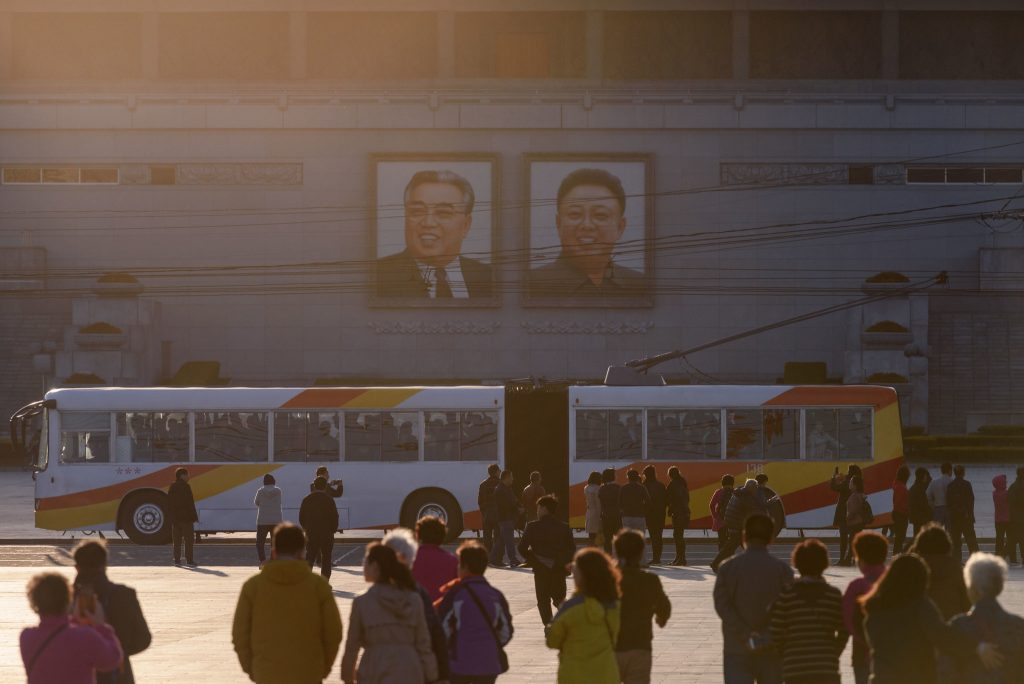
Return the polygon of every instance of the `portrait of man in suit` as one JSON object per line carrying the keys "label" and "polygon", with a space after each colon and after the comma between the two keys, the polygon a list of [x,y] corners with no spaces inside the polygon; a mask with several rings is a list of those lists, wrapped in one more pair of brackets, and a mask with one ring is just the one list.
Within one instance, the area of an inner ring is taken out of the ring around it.
{"label": "portrait of man in suit", "polygon": [[464,243],[472,230],[476,195],[472,184],[463,176],[451,170],[417,170],[406,184],[402,198],[404,217],[404,249],[376,260],[376,291],[378,297],[443,301],[486,299],[494,296],[493,271],[491,265],[479,259],[464,254]]}
{"label": "portrait of man in suit", "polygon": [[[530,270],[528,276],[530,297],[538,299],[559,298],[581,299],[633,297],[644,296],[647,281],[643,272],[616,260],[616,251],[627,229],[627,194],[619,177],[606,169],[586,166],[573,170],[562,178],[557,190],[554,221],[559,247],[557,255],[550,262]],[[631,250],[643,253],[643,242],[638,240]],[[633,201],[644,202],[643,197]]]}

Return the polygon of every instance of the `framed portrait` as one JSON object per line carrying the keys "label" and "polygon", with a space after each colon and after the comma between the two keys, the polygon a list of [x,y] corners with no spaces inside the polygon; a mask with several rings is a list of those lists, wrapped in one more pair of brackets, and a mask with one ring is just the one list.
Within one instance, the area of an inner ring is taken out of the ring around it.
{"label": "framed portrait", "polygon": [[498,230],[497,202],[499,183],[498,156],[491,154],[377,154],[371,156],[373,209],[371,223],[372,262],[370,290],[370,305],[384,307],[495,307],[500,305],[495,258]]}
{"label": "framed portrait", "polygon": [[528,259],[523,274],[525,284],[523,302],[527,306],[629,308],[653,305],[654,261],[652,251],[654,235],[651,155],[642,154],[530,154],[525,157],[526,194],[525,199],[525,224]]}

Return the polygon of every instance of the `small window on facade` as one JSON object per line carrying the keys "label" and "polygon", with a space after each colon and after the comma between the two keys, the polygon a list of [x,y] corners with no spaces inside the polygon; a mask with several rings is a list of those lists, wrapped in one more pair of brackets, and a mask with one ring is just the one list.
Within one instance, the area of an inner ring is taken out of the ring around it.
{"label": "small window on facade", "polygon": [[721,458],[721,411],[716,409],[673,409],[669,410],[648,410],[648,458],[654,460],[700,460]]}
{"label": "small window on facade", "polygon": [[984,169],[979,167],[960,167],[956,168],[946,168],[946,182],[949,183],[979,184],[984,182]]}
{"label": "small window on facade", "polygon": [[268,414],[256,412],[237,412],[212,411],[195,413],[195,458],[197,462],[264,462],[268,460]]}
{"label": "small window on facade", "polygon": [[848,167],[848,183],[852,185],[870,185],[874,184],[874,166],[851,166]]}
{"label": "small window on facade", "polygon": [[917,168],[907,168],[907,184],[941,184],[945,183],[945,168],[923,167]]}
{"label": "small window on facade", "polygon": [[61,414],[60,462],[65,463],[110,463],[110,414],[97,412],[69,412]]}
{"label": "small window on facade", "polygon": [[985,182],[996,184],[1021,184],[1024,180],[1024,169],[1020,168],[1011,168],[1004,167],[1000,168],[985,168]]}

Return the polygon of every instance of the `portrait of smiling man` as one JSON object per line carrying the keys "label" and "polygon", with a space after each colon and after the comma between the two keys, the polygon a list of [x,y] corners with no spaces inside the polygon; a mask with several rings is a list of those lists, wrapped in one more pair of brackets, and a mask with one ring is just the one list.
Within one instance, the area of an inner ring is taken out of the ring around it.
{"label": "portrait of smiling man", "polygon": [[479,260],[462,255],[463,243],[472,228],[475,194],[471,183],[462,176],[450,170],[424,170],[415,173],[406,186],[403,197],[405,250],[376,260],[377,295],[381,297],[434,299],[439,301],[493,297],[493,272],[491,266]]}
{"label": "portrait of smiling man", "polygon": [[626,230],[626,195],[620,178],[605,170],[597,168],[580,168],[569,173],[560,184],[557,195],[555,222],[560,246],[559,256],[551,263],[529,271],[530,296],[540,298],[641,296],[644,292],[645,281],[643,273],[615,262],[614,257],[616,246]]}

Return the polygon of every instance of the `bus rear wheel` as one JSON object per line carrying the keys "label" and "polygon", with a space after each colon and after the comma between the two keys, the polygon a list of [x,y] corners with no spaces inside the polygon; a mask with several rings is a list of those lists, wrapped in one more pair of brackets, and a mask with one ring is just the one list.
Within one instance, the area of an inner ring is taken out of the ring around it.
{"label": "bus rear wheel", "polygon": [[417,520],[424,516],[432,515],[442,520],[446,524],[448,532],[447,541],[455,541],[463,531],[463,514],[456,500],[446,491],[439,489],[426,489],[414,493],[406,501],[402,509],[401,525],[414,530]]}
{"label": "bus rear wheel", "polygon": [[129,539],[136,544],[143,545],[160,545],[167,544],[170,540],[170,523],[166,511],[166,496],[160,492],[141,492],[132,496],[125,502],[123,512],[123,528]]}

